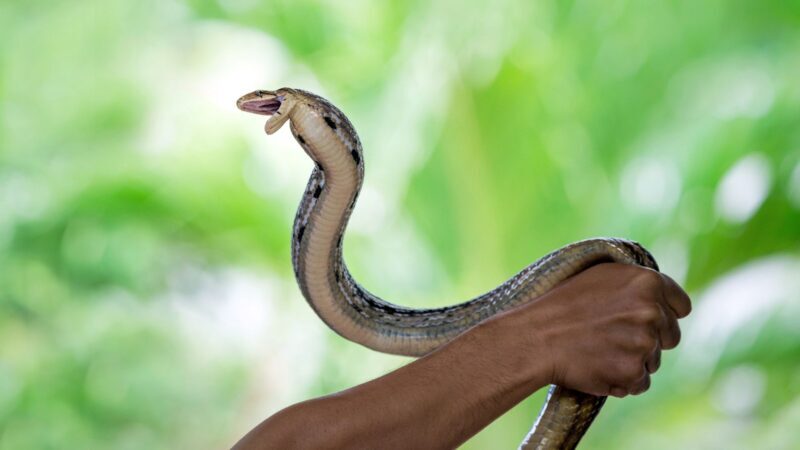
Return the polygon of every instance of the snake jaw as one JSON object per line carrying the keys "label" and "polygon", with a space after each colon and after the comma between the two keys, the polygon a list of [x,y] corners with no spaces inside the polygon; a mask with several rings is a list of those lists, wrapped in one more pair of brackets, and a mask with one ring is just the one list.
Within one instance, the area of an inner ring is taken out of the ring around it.
{"label": "snake jaw", "polygon": [[257,90],[241,97],[237,101],[237,106],[240,110],[260,115],[272,116],[267,121],[265,125],[265,130],[267,134],[273,134],[289,119],[289,112],[294,102],[286,94],[279,91],[275,91]]}
{"label": "snake jaw", "polygon": [[242,96],[236,102],[236,106],[243,111],[264,116],[271,116],[264,125],[264,130],[267,134],[271,134],[279,130],[289,118],[289,113],[294,105],[294,101],[291,95],[284,89],[280,89],[276,91],[266,91],[258,90]]}
{"label": "snake jaw", "polygon": [[237,107],[243,111],[261,115],[273,115],[278,111],[285,97],[276,92],[270,91],[257,90],[243,96],[237,100]]}

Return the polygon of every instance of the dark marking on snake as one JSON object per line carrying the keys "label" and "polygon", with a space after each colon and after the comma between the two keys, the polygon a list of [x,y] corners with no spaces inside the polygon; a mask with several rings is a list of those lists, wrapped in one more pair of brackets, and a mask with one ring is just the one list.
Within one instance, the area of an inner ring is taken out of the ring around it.
{"label": "dark marking on snake", "polygon": [[637,246],[630,242],[626,241],[620,241],[623,246],[629,251],[634,260],[636,264],[641,265],[645,264],[645,262],[640,248],[637,248]]}
{"label": "dark marking on snake", "polygon": [[335,122],[330,117],[326,116],[324,116],[324,119],[327,124],[331,129],[335,130],[337,127]]}
{"label": "dark marking on snake", "polygon": [[320,196],[322,189],[320,186],[317,186],[313,194],[314,199],[315,198],[317,198]]}
{"label": "dark marking on snake", "polygon": [[377,302],[369,296],[363,295],[362,291],[356,287],[357,293],[373,308],[375,308],[387,313],[391,314],[395,314],[399,312],[399,310],[393,306],[385,303],[379,303]]}
{"label": "dark marking on snake", "polygon": [[306,143],[303,137],[299,134],[297,134],[296,137],[298,141],[302,144],[304,144]]}
{"label": "dark marking on snake", "polygon": [[357,151],[356,150],[352,150],[351,152],[351,156],[352,156],[354,160],[357,165],[360,163],[360,156],[359,156]]}
{"label": "dark marking on snake", "polygon": [[301,242],[305,231],[306,226],[301,226],[298,231],[297,236],[297,240]]}

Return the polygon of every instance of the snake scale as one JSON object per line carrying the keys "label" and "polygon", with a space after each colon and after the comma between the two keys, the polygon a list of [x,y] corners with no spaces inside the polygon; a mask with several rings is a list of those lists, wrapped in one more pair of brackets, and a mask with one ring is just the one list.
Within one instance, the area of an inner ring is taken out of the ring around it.
{"label": "snake scale", "polygon": [[[325,323],[343,337],[378,351],[400,355],[421,356],[436,349],[486,318],[534,299],[569,277],[601,262],[615,262],[640,265],[657,270],[657,264],[649,252],[635,242],[622,239],[598,238],[573,243],[546,255],[489,292],[457,305],[428,309],[410,309],[390,303],[372,294],[353,279],[342,258],[342,238],[363,182],[364,162],[362,146],[353,125],[338,108],[318,95],[298,89],[282,88],[275,91],[257,90],[240,98],[236,105],[243,111],[269,116],[264,130],[272,135],[288,121],[293,136],[315,164],[294,221],[292,241],[292,262],[297,281],[306,300]],[[607,399],[586,394],[558,386],[551,386],[547,399],[533,427],[520,446],[525,449],[574,449]]]}

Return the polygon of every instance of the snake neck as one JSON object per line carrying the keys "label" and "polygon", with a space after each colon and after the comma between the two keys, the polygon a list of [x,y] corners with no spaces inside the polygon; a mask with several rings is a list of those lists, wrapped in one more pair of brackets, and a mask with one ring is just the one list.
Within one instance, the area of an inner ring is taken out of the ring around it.
{"label": "snake neck", "polygon": [[344,262],[342,254],[342,243],[346,227],[363,182],[364,167],[361,144],[348,120],[334,110],[328,111],[301,110],[292,115],[290,126],[293,135],[315,164],[295,217],[292,238],[292,263],[298,284],[305,298],[315,311],[331,328],[344,337],[381,351],[404,353],[397,349],[387,348],[380,334],[386,333],[386,326],[397,326],[395,322],[387,324],[387,318],[401,309],[380,299],[368,292],[353,279]]}
{"label": "snake neck", "polygon": [[336,109],[313,110],[297,108],[291,117],[290,128],[296,140],[315,163],[295,218],[292,237],[292,263],[298,284],[305,298],[322,320],[343,337],[383,352],[408,355],[424,354],[463,331],[463,325],[457,324],[473,307],[466,304],[434,309],[410,309],[387,302],[372,294],[355,281],[347,268],[342,255],[342,243],[347,224],[361,188],[364,176],[364,164],[361,144],[350,122]]}

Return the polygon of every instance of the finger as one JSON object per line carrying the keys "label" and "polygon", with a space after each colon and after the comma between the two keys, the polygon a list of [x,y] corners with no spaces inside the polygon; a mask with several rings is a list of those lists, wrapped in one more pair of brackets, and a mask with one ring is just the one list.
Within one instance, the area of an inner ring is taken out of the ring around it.
{"label": "finger", "polygon": [[687,316],[691,311],[691,301],[688,295],[672,278],[667,275],[662,273],[661,275],[664,281],[664,301],[672,310],[677,318],[682,318]]}
{"label": "finger", "polygon": [[660,349],[663,342],[670,342],[673,340],[672,331],[673,327],[677,324],[674,314],[669,306],[666,305],[659,301],[659,308],[660,318],[654,325],[654,329],[653,331],[658,341],[657,349],[658,347]]}
{"label": "finger", "polygon": [[670,307],[661,307],[666,319],[660,325],[658,330],[661,348],[666,350],[671,349],[676,347],[680,341],[681,337],[681,333],[675,313]]}
{"label": "finger", "polygon": [[660,366],[661,360],[661,353],[660,349],[656,349],[654,352],[649,355],[645,363],[645,367],[648,374],[651,374],[657,371]]}
{"label": "finger", "polygon": [[635,386],[632,387],[629,391],[631,395],[638,395],[646,391],[650,388],[651,382],[650,374],[646,374],[641,380],[637,382]]}
{"label": "finger", "polygon": [[609,395],[614,397],[623,398],[628,395],[628,390],[621,387],[612,387],[610,390]]}

